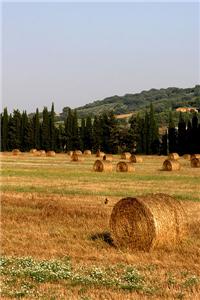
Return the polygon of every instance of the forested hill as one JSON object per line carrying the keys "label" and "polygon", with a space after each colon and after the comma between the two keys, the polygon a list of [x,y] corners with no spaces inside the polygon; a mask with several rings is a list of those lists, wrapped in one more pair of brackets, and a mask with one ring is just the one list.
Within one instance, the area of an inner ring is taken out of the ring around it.
{"label": "forested hill", "polygon": [[[85,117],[89,115],[91,116],[98,115],[106,111],[112,110],[116,114],[124,114],[145,109],[152,102],[154,106],[155,111],[159,113],[165,111],[169,109],[174,109],[180,106],[184,106],[195,107],[200,108],[200,85],[196,85],[195,87],[191,88],[179,88],[173,87],[158,89],[152,89],[148,91],[142,91],[141,93],[131,94],[126,94],[123,96],[114,96],[106,98],[103,100],[99,100],[81,107],[77,107],[77,113],[79,117]],[[63,116],[67,110],[67,106],[63,110]]]}

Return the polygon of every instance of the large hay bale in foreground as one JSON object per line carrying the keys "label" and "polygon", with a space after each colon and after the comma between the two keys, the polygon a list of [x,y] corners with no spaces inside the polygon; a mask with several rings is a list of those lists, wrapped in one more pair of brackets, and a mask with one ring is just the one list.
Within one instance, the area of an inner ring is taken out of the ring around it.
{"label": "large hay bale in foreground", "polygon": [[17,155],[21,154],[21,151],[18,149],[13,149],[12,152],[13,155]]}
{"label": "large hay bale in foreground", "polygon": [[113,158],[112,154],[105,154],[103,157],[104,162],[105,160],[110,161],[114,160],[113,159]]}
{"label": "large hay bale in foreground", "polygon": [[180,158],[178,153],[171,153],[168,155],[168,159],[171,160],[176,160]]}
{"label": "large hay bale in foreground", "polygon": [[200,168],[200,158],[192,158],[191,161],[191,167],[194,168]]}
{"label": "large hay bale in foreground", "polygon": [[92,154],[91,150],[85,150],[83,154],[86,156],[90,156]]}
{"label": "large hay bale in foreground", "polygon": [[181,241],[184,237],[187,231],[187,221],[185,212],[180,202],[165,194],[150,194],[152,195],[142,196],[134,198],[130,197],[122,199],[115,205],[112,211],[110,219],[110,225],[112,237],[116,246],[147,251],[156,248],[165,247],[170,248]]}
{"label": "large hay bale in foreground", "polygon": [[117,163],[116,167],[116,171],[119,172],[131,172],[135,171],[135,169],[133,165],[133,164],[134,163],[121,161]]}
{"label": "large hay bale in foreground", "polygon": [[130,161],[133,163],[139,163],[143,162],[143,158],[141,156],[137,156],[133,154],[132,154],[130,158]]}
{"label": "large hay bale in foreground", "polygon": [[123,152],[121,155],[121,159],[124,159],[129,160],[131,156],[131,153],[127,152]]}
{"label": "large hay bale in foreground", "polygon": [[93,169],[93,170],[97,172],[112,171],[113,168],[112,163],[111,161],[106,160],[102,161],[104,160],[97,160],[94,162]]}
{"label": "large hay bale in foreground", "polygon": [[56,155],[55,151],[47,151],[46,155],[49,157],[54,157]]}
{"label": "large hay bale in foreground", "polygon": [[174,160],[170,160],[168,159],[164,161],[163,164],[162,170],[167,171],[173,171],[180,170],[181,166],[179,162],[180,161]]}
{"label": "large hay bale in foreground", "polygon": [[102,157],[106,154],[105,153],[99,150],[98,150],[96,154],[96,157]]}
{"label": "large hay bale in foreground", "polygon": [[76,162],[82,162],[84,159],[82,155],[78,155],[78,154],[74,152],[71,157],[71,161]]}
{"label": "large hay bale in foreground", "polygon": [[200,154],[191,154],[191,155],[190,159],[193,160],[191,159],[196,158],[200,159]]}

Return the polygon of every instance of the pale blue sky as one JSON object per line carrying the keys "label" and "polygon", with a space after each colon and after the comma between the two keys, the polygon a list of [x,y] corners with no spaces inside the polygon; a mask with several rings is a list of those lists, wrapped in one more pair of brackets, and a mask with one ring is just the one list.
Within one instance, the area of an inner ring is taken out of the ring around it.
{"label": "pale blue sky", "polygon": [[167,3],[31,3],[4,3],[2,10],[3,21],[2,26],[3,37],[2,42],[2,86],[3,106],[7,106],[10,112],[15,108],[30,112],[34,111],[38,106],[40,110],[45,106],[50,107],[53,100],[55,104],[55,111],[60,112],[64,106],[77,107],[93,101],[117,94],[133,93],[152,88],[165,88],[170,86],[185,87],[191,87],[200,82],[199,35],[199,3],[172,3]]}

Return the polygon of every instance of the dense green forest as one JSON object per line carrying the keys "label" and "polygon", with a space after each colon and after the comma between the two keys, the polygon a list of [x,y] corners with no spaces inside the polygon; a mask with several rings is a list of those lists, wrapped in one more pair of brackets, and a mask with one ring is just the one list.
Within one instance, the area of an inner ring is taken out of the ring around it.
{"label": "dense green forest", "polygon": [[[178,107],[183,106],[192,107],[196,107],[200,109],[200,85],[196,85],[195,87],[191,88],[179,88],[173,87],[158,89],[152,89],[148,91],[142,91],[141,93],[131,94],[127,94],[123,96],[114,96],[106,98],[103,100],[98,100],[84,106],[76,108],[77,114],[79,118],[87,117],[88,115],[94,117],[95,115],[99,115],[105,112],[111,111],[115,114],[124,114],[132,112],[140,112],[145,110],[152,103],[153,103],[155,111],[158,115],[158,118],[164,122],[167,122],[168,115],[170,110],[174,110]],[[61,120],[65,118],[69,107],[64,107],[61,116]],[[176,121],[178,117],[178,113],[176,119]]]}
{"label": "dense green forest", "polygon": [[19,149],[22,151],[28,151],[33,148],[46,150],[54,150],[57,152],[65,152],[78,149],[82,150],[89,149],[95,152],[99,149],[107,153],[119,153],[125,151],[144,154],[166,154],[169,152],[177,152],[181,155],[185,153],[200,153],[200,124],[197,113],[193,114],[189,119],[184,113],[179,113],[178,125],[174,121],[171,111],[168,116],[168,126],[160,131],[153,104],[151,103],[149,107],[145,110],[145,114],[132,115],[128,121],[123,121],[116,118],[113,112],[109,112],[97,115],[93,119],[89,116],[78,121],[77,111],[69,108],[64,120],[64,124],[56,124],[55,119],[54,104],[52,104],[51,111],[44,107],[41,119],[38,108],[30,118],[25,111],[14,110],[12,114],[8,114],[6,107],[1,115],[1,151],[10,151],[14,149]]}

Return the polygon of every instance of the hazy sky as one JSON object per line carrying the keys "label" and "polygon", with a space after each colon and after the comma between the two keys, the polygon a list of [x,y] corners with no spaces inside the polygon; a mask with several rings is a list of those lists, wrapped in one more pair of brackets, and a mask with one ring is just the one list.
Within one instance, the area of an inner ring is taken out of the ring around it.
{"label": "hazy sky", "polygon": [[200,82],[200,66],[199,3],[168,3],[4,3],[2,9],[3,20],[2,25],[3,38],[2,43],[2,91],[3,107],[7,106],[10,112],[16,108],[33,112],[38,106],[40,110],[45,106],[50,107],[53,100],[56,112],[61,112],[64,106],[77,107],[93,101],[114,95],[123,95],[127,93],[133,93],[147,89],[173,86],[182,87],[191,87]]}

